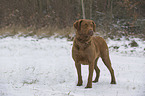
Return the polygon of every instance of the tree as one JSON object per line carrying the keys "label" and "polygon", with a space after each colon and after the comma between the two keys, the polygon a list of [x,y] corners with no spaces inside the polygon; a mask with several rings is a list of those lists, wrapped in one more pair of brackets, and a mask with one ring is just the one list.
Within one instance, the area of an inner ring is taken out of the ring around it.
{"label": "tree", "polygon": [[84,2],[85,1],[81,0],[82,2],[81,1],[82,7],[82,9],[83,19],[86,19],[85,15],[85,11]]}

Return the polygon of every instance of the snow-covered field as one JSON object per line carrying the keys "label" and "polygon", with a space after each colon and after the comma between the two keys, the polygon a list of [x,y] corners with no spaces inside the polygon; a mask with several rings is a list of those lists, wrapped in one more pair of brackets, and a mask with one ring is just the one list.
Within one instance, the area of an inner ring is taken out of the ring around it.
{"label": "snow-covered field", "polygon": [[[119,41],[115,41],[109,40],[107,42],[110,47],[110,56],[112,63],[113,68],[114,68],[117,81],[117,85],[110,85],[110,76],[109,72],[100,59],[99,60],[98,65],[101,71],[100,78],[98,83],[93,83],[93,88],[89,89],[85,89],[87,81],[88,71],[88,66],[82,66],[83,86],[80,87],[76,86],[77,82],[77,75],[74,64],[74,61],[72,60],[71,53],[72,42],[68,41],[65,39],[53,39],[55,38],[47,39],[43,39],[25,38],[13,38],[7,37],[9,38],[0,39],[0,96],[145,96],[145,42],[139,39],[135,39],[140,46],[133,48],[128,45],[130,41],[126,41],[124,38]],[[120,46],[117,49],[111,46]]]}

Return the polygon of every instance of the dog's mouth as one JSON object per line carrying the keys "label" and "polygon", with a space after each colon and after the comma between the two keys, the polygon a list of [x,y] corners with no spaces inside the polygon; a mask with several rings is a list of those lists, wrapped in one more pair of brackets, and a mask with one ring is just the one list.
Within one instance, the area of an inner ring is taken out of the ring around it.
{"label": "dog's mouth", "polygon": [[80,39],[81,38],[85,38],[83,39],[87,38],[86,39],[90,37],[92,35],[88,34],[79,34]]}
{"label": "dog's mouth", "polygon": [[94,32],[92,31],[90,31],[86,34],[79,34],[79,36],[87,38],[91,36],[93,36]]}
{"label": "dog's mouth", "polygon": [[93,36],[94,32],[93,30],[88,30],[88,32],[86,33],[80,33],[82,32],[78,33],[77,38],[79,41],[84,42],[88,41],[92,36]]}
{"label": "dog's mouth", "polygon": [[90,36],[93,36],[94,32],[93,30],[89,30],[89,32],[88,32]]}

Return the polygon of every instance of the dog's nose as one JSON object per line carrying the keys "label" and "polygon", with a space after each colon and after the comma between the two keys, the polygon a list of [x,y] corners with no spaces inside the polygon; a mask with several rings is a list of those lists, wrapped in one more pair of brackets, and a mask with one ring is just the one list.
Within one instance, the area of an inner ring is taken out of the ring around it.
{"label": "dog's nose", "polygon": [[89,30],[89,35],[92,36],[94,31],[93,30]]}

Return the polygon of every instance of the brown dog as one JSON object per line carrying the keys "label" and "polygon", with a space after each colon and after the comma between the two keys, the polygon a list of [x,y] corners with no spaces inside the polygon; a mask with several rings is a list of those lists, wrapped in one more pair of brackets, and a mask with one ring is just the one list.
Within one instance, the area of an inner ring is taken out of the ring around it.
{"label": "brown dog", "polygon": [[95,32],[95,29],[96,25],[93,20],[80,19],[74,23],[74,27],[77,29],[76,33],[76,37],[74,39],[72,50],[72,56],[75,62],[76,70],[77,68],[78,78],[78,82],[77,86],[81,86],[82,84],[81,68],[81,64],[88,65],[89,65],[89,73],[87,86],[84,88],[92,88],[92,81],[93,72],[94,68],[96,72],[96,77],[94,81],[93,82],[98,82],[99,77],[100,75],[100,71],[98,67],[97,66],[97,61],[99,57],[101,57],[104,63],[107,67],[109,70],[111,74],[111,84],[116,84],[116,82],[114,74],[114,70],[112,69],[110,60],[109,56],[109,52],[108,47],[104,39],[100,37],[96,36],[93,36],[93,32]]}

